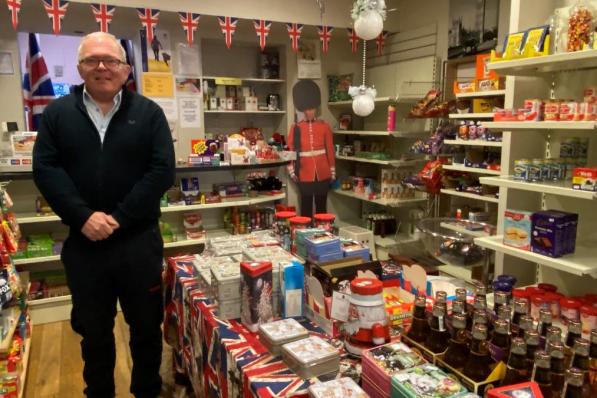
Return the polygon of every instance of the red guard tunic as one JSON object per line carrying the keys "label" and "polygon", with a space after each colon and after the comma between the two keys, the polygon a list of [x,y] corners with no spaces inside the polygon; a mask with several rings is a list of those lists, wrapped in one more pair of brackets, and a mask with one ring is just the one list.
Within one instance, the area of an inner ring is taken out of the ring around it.
{"label": "red guard tunic", "polygon": [[[305,121],[299,122],[300,134],[301,139],[300,152],[297,161],[300,161],[300,171],[299,181],[304,182],[325,181],[323,180],[335,179],[335,162],[333,140],[331,128],[325,121],[319,120],[309,122]],[[287,142],[291,151],[295,151],[294,138],[294,129],[295,125],[292,125],[289,132]],[[294,162],[291,162],[288,169],[290,175],[294,177]]]}

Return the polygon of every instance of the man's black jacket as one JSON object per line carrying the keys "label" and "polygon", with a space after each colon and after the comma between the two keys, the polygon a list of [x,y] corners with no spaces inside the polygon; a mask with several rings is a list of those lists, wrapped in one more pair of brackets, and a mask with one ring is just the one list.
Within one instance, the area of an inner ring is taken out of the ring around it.
{"label": "man's black jacket", "polygon": [[94,211],[102,211],[113,216],[124,230],[155,223],[160,216],[159,203],[161,195],[173,184],[175,176],[175,161],[173,143],[168,123],[161,108],[149,99],[123,88],[121,106],[112,119],[106,132],[103,145],[98,132],[86,111],[83,101],[83,86],[81,85],[71,94],[54,101],[48,106],[43,114],[33,152],[33,174],[36,185],[52,208],[71,229],[71,233],[79,231]]}

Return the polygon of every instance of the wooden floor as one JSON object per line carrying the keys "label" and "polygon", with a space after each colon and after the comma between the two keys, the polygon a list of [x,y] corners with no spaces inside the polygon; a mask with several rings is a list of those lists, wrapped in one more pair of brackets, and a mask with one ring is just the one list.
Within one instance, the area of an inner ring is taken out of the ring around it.
{"label": "wooden floor", "polygon": [[[83,363],[81,358],[80,337],[72,330],[69,321],[34,326],[32,345],[26,381],[25,398],[75,398],[83,397],[84,383],[82,377]],[[132,397],[129,390],[132,362],[128,343],[129,339],[128,327],[120,311],[116,319],[114,332],[115,336],[117,353],[115,371],[116,397]],[[168,346],[164,343],[161,374],[164,381],[164,396],[172,396],[173,384],[171,372],[171,352]]]}

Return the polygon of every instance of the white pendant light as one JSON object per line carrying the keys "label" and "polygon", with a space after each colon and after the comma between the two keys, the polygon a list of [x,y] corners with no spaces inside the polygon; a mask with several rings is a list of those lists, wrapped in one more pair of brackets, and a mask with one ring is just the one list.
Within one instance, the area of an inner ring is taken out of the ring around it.
{"label": "white pendant light", "polygon": [[363,86],[361,86],[357,95],[353,98],[352,107],[353,110],[356,115],[363,117],[369,116],[373,112],[375,108],[375,104],[374,97],[367,93]]}
{"label": "white pendant light", "polygon": [[357,36],[364,40],[372,40],[379,36],[379,35],[383,30],[383,18],[378,12],[374,11],[370,11],[363,13],[355,20],[354,25],[355,32]]}

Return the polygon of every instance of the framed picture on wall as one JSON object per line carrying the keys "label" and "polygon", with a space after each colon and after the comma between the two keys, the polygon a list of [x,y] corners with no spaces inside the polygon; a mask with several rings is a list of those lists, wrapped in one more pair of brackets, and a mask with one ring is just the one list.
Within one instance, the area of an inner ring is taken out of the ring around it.
{"label": "framed picture on wall", "polygon": [[498,34],[498,28],[500,0],[450,0],[450,22],[448,52],[448,59],[488,52],[496,47]]}
{"label": "framed picture on wall", "polygon": [[12,53],[11,52],[1,51],[0,54],[0,74],[3,75],[11,75],[15,73],[14,70]]}

